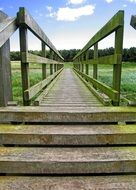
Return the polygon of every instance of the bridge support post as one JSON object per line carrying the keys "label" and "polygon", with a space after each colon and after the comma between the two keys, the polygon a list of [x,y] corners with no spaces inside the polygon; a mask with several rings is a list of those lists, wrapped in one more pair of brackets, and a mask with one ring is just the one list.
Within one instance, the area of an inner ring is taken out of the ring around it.
{"label": "bridge support post", "polygon": [[[93,67],[93,78],[96,79],[97,79],[97,77],[98,69],[96,64],[94,64]],[[94,59],[97,59],[98,57],[98,44],[97,42],[94,46]]]}
{"label": "bridge support post", "polygon": [[[116,101],[113,101],[113,105],[118,106],[119,106],[120,98],[120,94],[121,78],[121,73],[122,63],[122,59],[118,59],[117,64],[114,64],[113,67],[113,89],[115,89],[119,93]],[[123,44],[123,40],[124,26],[123,26],[118,29],[117,30],[115,33],[115,54],[119,54],[122,55]],[[124,18],[124,14],[122,14],[122,19]]]}
{"label": "bridge support post", "polygon": [[[89,74],[89,64],[86,64],[85,67],[85,72],[88,76]],[[86,62],[89,58],[89,50],[87,50],[86,55]]]}
{"label": "bridge support post", "polygon": [[[42,64],[42,77],[43,79],[47,78],[47,71],[46,64]],[[46,47],[44,42],[41,43],[42,49],[42,56],[45,57],[46,57]]]}
{"label": "bridge support post", "polygon": [[[50,64],[50,75],[54,74],[53,73],[53,64]],[[53,59],[53,52],[54,51],[50,50],[50,59]]]}
{"label": "bridge support post", "polygon": [[[10,42],[8,39],[7,41],[0,49],[0,106],[7,106],[8,102],[8,101],[12,101],[13,96],[12,95],[12,87],[11,76],[11,72],[10,55]],[[8,17],[8,16],[2,12],[0,12],[0,23],[5,21],[4,20]]]}
{"label": "bridge support post", "polygon": [[27,54],[28,50],[28,41],[27,28],[26,28],[22,26],[21,25],[19,29],[20,37],[20,44],[21,60],[21,67],[22,83],[23,99],[23,105],[25,106],[29,106],[30,104],[30,102],[27,98],[26,100],[25,94],[25,90],[29,89],[30,85],[29,76],[29,64],[28,62],[24,63],[23,60],[23,54],[21,53],[26,52]]}

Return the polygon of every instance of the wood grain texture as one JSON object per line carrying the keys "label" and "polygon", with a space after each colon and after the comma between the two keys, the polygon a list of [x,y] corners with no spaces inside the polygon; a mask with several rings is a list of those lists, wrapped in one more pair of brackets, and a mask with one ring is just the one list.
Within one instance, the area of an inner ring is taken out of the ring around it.
{"label": "wood grain texture", "polygon": [[82,107],[84,106],[78,107],[64,107],[63,105],[60,107],[56,106],[52,107],[38,107],[38,110],[37,107],[16,107],[0,108],[0,123],[7,122],[74,122],[72,123],[81,122],[90,122],[94,123],[99,122],[101,123],[106,122],[136,122],[136,108],[134,107]]}
{"label": "wood grain texture", "polygon": [[51,89],[56,83],[56,82],[59,78],[62,72],[60,72],[54,79],[43,91],[44,92],[40,92],[42,93],[35,99],[34,104],[35,106],[39,106],[41,102],[43,99],[44,98],[45,98]]}
{"label": "wood grain texture", "polygon": [[9,173],[16,174],[14,173],[29,174],[83,174],[87,174],[94,173],[92,174],[100,173],[98,174],[104,173],[102,174],[111,173],[136,173],[136,147],[100,147],[99,148],[93,147],[89,148],[85,147],[79,148],[37,148],[9,147],[0,147],[0,173]]}
{"label": "wood grain texture", "polygon": [[22,62],[26,63],[26,62],[30,63],[34,63],[49,64],[63,64],[52,59],[50,59],[43,57],[32,54],[31,53],[21,52],[22,56]]}
{"label": "wood grain texture", "polygon": [[10,55],[10,43],[8,39],[7,41],[0,49],[0,106],[7,106],[8,102],[8,101],[12,101],[13,97],[12,93],[12,89],[11,72]]}
{"label": "wood grain texture", "polygon": [[85,61],[81,61],[77,62],[75,60],[75,64],[79,64],[79,63],[83,64],[87,64],[94,65],[94,66],[98,64],[111,65],[117,64],[121,64],[122,63],[118,62],[122,60],[122,55],[120,54],[116,54],[112,55],[100,57],[99,58],[95,56],[95,58],[94,59],[90,59]]}
{"label": "wood grain texture", "polygon": [[18,26],[17,27],[17,22],[16,18],[7,18],[2,22],[0,24],[0,47],[6,43],[6,42],[15,31],[17,30]]}
{"label": "wood grain texture", "polygon": [[44,96],[43,99],[40,103],[41,106],[49,107],[49,106],[68,107],[81,107],[79,106],[85,107],[89,107],[94,106],[92,107],[98,106],[102,106],[102,105],[94,96],[82,82],[75,74],[72,70],[68,69],[64,69],[61,75],[57,81],[55,85],[44,99]]}
{"label": "wood grain texture", "polygon": [[98,90],[96,89],[89,83],[88,82],[88,81],[81,76],[81,75],[76,72],[75,71],[76,74],[81,80],[88,88],[94,95],[96,97],[97,97],[100,102],[105,106],[110,106],[111,105],[111,101],[109,97],[108,96],[106,97],[101,95],[100,92],[96,91]]}
{"label": "wood grain texture", "polygon": [[88,81],[94,86],[99,89],[104,93],[110,98],[113,100],[117,101],[118,99],[118,95],[119,97],[118,93],[119,95],[118,91],[117,91],[103,83],[98,81],[98,80],[95,79],[81,72],[76,69],[75,70],[77,73]]}
{"label": "wood grain texture", "polygon": [[90,176],[84,177],[86,176],[77,177],[73,176],[67,177],[0,177],[0,190],[26,190],[38,190],[36,189],[43,190],[92,190],[135,190],[136,184],[136,176],[134,175],[121,175],[109,176],[105,175],[107,176]]}
{"label": "wood grain texture", "polygon": [[136,125],[120,125],[82,125],[84,124],[76,125],[65,125],[61,124],[53,125],[20,125],[0,124],[0,144],[13,145],[51,145],[55,146],[66,145],[79,146],[94,145],[96,146],[101,145],[107,145],[105,146],[112,145],[135,145],[136,141]]}
{"label": "wood grain texture", "polygon": [[27,101],[29,101],[31,99],[38,93],[46,86],[62,71],[62,69],[61,69],[59,70],[45,79],[41,81],[35,85],[26,90],[25,90],[24,94],[26,102]]}

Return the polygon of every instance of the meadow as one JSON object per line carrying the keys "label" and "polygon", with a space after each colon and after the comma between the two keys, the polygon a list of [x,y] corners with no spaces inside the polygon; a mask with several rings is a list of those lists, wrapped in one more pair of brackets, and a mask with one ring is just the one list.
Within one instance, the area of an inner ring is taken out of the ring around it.
{"label": "meadow", "polygon": [[[130,99],[133,99],[135,93],[135,98],[136,96],[136,63],[134,63],[124,62],[122,67],[122,71],[121,90],[121,94]],[[13,93],[13,97],[16,102],[17,100],[19,104],[22,105],[22,92],[21,75],[20,62],[18,61],[13,61],[12,63],[11,61],[12,71],[12,79]],[[113,70],[111,66],[105,65],[99,65],[98,68],[98,74],[99,80],[110,86],[112,86],[112,76]],[[30,64],[30,86],[34,85],[42,79],[42,72],[41,65],[34,64]],[[65,68],[72,68],[72,64],[70,63],[66,63],[65,66]],[[91,76],[92,74],[92,69],[90,65],[89,75]],[[47,73],[49,76],[49,67],[47,67]]]}

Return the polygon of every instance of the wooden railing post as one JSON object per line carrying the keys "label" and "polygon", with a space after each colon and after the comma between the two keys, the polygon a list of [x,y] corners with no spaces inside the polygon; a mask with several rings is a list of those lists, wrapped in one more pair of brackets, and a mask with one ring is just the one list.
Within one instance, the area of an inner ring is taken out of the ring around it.
{"label": "wooden railing post", "polygon": [[[4,45],[0,48],[0,106],[7,106],[8,102],[8,101],[12,101],[13,96],[12,95],[12,87],[11,76],[11,72],[10,55],[10,42],[11,41],[7,40]],[[5,21],[8,16],[1,11],[0,12],[0,23]]]}
{"label": "wooden railing post", "polygon": [[[117,92],[118,90],[119,95],[118,93],[118,99],[115,101],[113,101],[113,105],[118,106],[120,101],[120,93],[121,79],[121,75],[122,63],[122,59],[118,59],[117,62],[117,64],[114,64],[113,67],[113,90],[114,88]],[[123,44],[123,40],[124,26],[122,26],[116,30],[115,35],[115,54],[120,54],[122,55]],[[122,15],[122,21],[124,18],[124,12]]]}
{"label": "wooden railing post", "polygon": [[[42,79],[48,78],[47,77],[47,69],[46,64],[42,64]],[[42,56],[45,57],[46,57],[46,46],[44,42],[41,42],[42,50]]]}
{"label": "wooden railing post", "polygon": [[[82,71],[80,71],[84,73],[84,64],[82,64]],[[82,54],[81,61],[84,61],[84,54]]]}
{"label": "wooden railing post", "polygon": [[20,44],[21,60],[21,68],[22,82],[23,98],[23,102],[24,106],[26,106],[30,105],[30,101],[28,100],[26,100],[25,95],[25,90],[29,89],[30,85],[29,76],[29,63],[26,62],[25,64],[23,61],[23,54],[21,53],[26,52],[27,54],[28,50],[28,43],[27,28],[26,28],[22,26],[21,25],[19,29],[20,37]]}
{"label": "wooden railing post", "polygon": [[[53,64],[50,64],[50,75],[54,74],[53,73]],[[53,59],[53,52],[50,48],[50,59]]]}
{"label": "wooden railing post", "polygon": [[[86,64],[85,67],[85,72],[88,76],[89,72],[89,64]],[[89,50],[87,50],[86,55],[86,62],[89,58]]]}
{"label": "wooden railing post", "polygon": [[[96,79],[97,79],[98,69],[98,68],[97,64],[93,64],[93,78]],[[98,57],[98,44],[97,42],[94,46],[94,59],[97,59]]]}
{"label": "wooden railing post", "polygon": [[54,64],[54,72],[58,71],[57,70],[57,64]]}

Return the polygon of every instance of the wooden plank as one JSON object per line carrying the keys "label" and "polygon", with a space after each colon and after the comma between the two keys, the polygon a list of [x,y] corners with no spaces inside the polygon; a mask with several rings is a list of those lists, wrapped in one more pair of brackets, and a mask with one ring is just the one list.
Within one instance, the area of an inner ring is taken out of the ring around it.
{"label": "wooden plank", "polygon": [[88,81],[92,83],[93,85],[94,86],[99,89],[109,97],[113,100],[116,101],[118,98],[118,92],[110,87],[106,85],[101,82],[98,81],[83,73],[77,70],[75,70],[75,71]]}
{"label": "wooden plank", "polygon": [[0,124],[0,144],[7,145],[53,145],[57,146],[64,145],[72,145],[76,146],[89,145],[97,145],[95,146],[104,145],[135,145],[136,143],[136,124],[134,125],[62,125],[64,124],[58,125],[18,125]]}
{"label": "wooden plank", "polygon": [[4,22],[2,21],[8,18],[8,15],[7,14],[0,10],[0,22]]}
{"label": "wooden plank", "polygon": [[49,64],[60,64],[60,62],[58,62],[52,59],[50,59],[43,57],[39,56],[26,52],[21,52],[22,56],[22,62],[24,63],[28,62],[29,63],[34,63]]}
{"label": "wooden plank", "polygon": [[[0,106],[7,106],[8,102],[8,101],[12,101],[13,97],[12,94],[12,90],[11,73],[10,56],[10,42],[8,38],[5,43],[1,46],[0,51]],[[0,12],[0,22],[6,22],[4,21],[8,18],[6,14],[2,12]],[[2,43],[4,42],[3,40]]]}
{"label": "wooden plank", "polygon": [[75,64],[80,64],[78,63],[85,64],[90,64],[95,65],[99,64],[110,65],[121,64],[121,62],[120,62],[122,59],[122,55],[120,54],[113,54],[115,55],[110,55],[97,58],[93,59],[91,59],[84,61],[75,62]]}
{"label": "wooden plank", "polygon": [[16,23],[16,21],[17,23],[16,18],[6,18],[5,20],[1,22],[0,31],[0,47],[2,47],[2,44],[3,46],[10,37],[17,29],[18,27]]}
{"label": "wooden plank", "polygon": [[116,175],[110,176],[107,175],[103,176],[82,176],[76,177],[78,176],[54,177],[17,177],[1,176],[0,179],[0,190],[18,190],[21,186],[21,190],[37,190],[37,188],[40,190],[46,190],[44,189],[50,190],[54,190],[52,189],[59,190],[84,190],[82,189],[91,190],[116,190],[114,189],[123,190],[134,190],[136,186],[136,175]]}
{"label": "wooden plank", "polygon": [[12,93],[12,89],[11,72],[10,55],[10,43],[8,39],[7,41],[0,49],[0,106],[7,106],[8,102],[8,101],[12,101],[13,97]]}
{"label": "wooden plank", "polygon": [[111,100],[109,98],[107,99],[102,96],[94,87],[93,89],[93,85],[92,87],[84,78],[83,79],[81,75],[76,72],[75,72],[78,76],[88,88],[95,96],[96,97],[97,97],[100,102],[105,106],[107,106],[111,105]]}
{"label": "wooden plank", "polygon": [[39,92],[53,80],[62,70],[63,69],[60,70],[55,73],[51,75],[45,79],[41,81],[35,85],[26,90],[25,90],[24,94],[26,102],[27,101],[31,99]]}
{"label": "wooden plank", "polygon": [[136,29],[136,15],[133,15],[131,18],[131,23],[130,23],[133,28]]}
{"label": "wooden plank", "polygon": [[41,101],[40,106],[54,107],[58,106],[59,107],[71,107],[71,108],[76,106],[77,107],[87,107],[98,106],[102,106],[102,105],[97,99],[80,80],[73,71],[74,70],[68,69],[64,69],[63,73],[62,74],[59,79],[51,90],[45,98]]}
{"label": "wooden plank", "polygon": [[109,35],[113,32],[120,27],[122,27],[124,24],[124,11],[121,11],[121,10],[117,12],[118,13],[114,15],[109,22],[100,29],[90,40],[84,47],[74,58],[75,59],[86,51],[90,48],[95,44],[99,42],[101,40]]}
{"label": "wooden plank", "polygon": [[60,60],[64,60],[64,59],[60,54],[52,43],[40,27],[32,17],[26,10],[24,7],[21,7],[19,10],[19,12],[17,16],[18,20],[18,24],[20,25],[24,25],[28,27],[30,31],[42,41],[51,49],[62,59]]}
{"label": "wooden plank", "polygon": [[[3,46],[0,49],[0,82],[1,80],[0,87],[0,106],[7,106],[8,102],[8,101],[12,100],[11,77],[11,73],[10,56],[10,41],[7,39],[5,44],[0,44]],[[5,27],[6,23],[7,23],[8,15],[1,11],[0,12],[0,21],[1,25],[0,32],[0,37],[2,34],[2,32]],[[2,42],[3,39],[0,40]],[[4,39],[4,36],[3,37]]]}
{"label": "wooden plank", "polygon": [[44,98],[46,97],[49,92],[55,84],[58,79],[59,79],[61,72],[56,76],[56,77],[46,88],[36,99],[34,102],[35,107],[36,106],[39,106],[41,102],[43,99]]}
{"label": "wooden plank", "polygon": [[79,148],[50,148],[28,148],[16,147],[12,148],[4,147],[0,147],[0,173],[8,173],[13,174],[17,173],[22,174],[77,174],[93,174],[122,173],[130,173],[132,174],[136,172],[136,146],[131,146],[129,147],[101,147],[97,148],[93,147],[89,148],[85,147]]}
{"label": "wooden plank", "polygon": [[89,122],[93,123],[98,122],[102,123],[105,122],[136,122],[136,107],[84,107],[59,107],[39,107],[37,110],[37,107],[30,107],[24,106],[26,107],[14,107],[0,108],[0,123],[7,122],[71,122],[75,123],[80,122],[84,123],[85,122]]}

